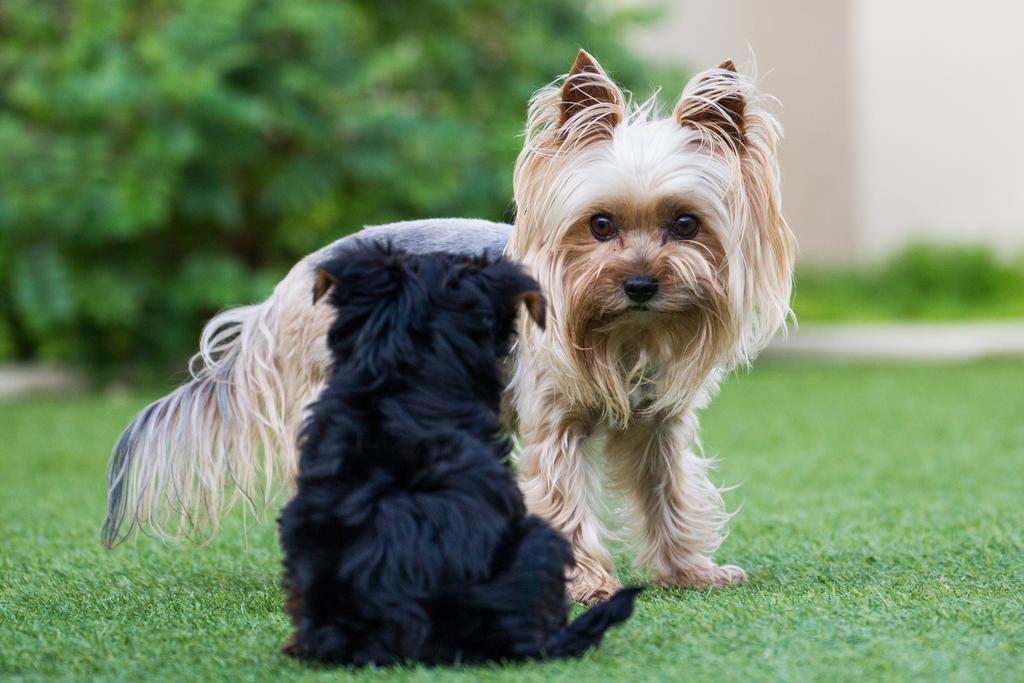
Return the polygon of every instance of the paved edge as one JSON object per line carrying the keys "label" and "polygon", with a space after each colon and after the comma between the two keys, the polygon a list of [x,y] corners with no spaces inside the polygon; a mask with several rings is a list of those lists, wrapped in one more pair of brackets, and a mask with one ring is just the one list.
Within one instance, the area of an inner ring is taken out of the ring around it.
{"label": "paved edge", "polygon": [[1024,355],[1024,321],[1003,322],[949,323],[805,324],[776,337],[763,354],[767,357],[782,358],[879,359],[904,360],[958,360],[982,358],[992,356]]}
{"label": "paved edge", "polygon": [[38,393],[46,393],[51,394],[82,391],[89,386],[85,374],[80,371],[64,366],[49,364],[9,364],[0,366],[0,399],[9,398]]}

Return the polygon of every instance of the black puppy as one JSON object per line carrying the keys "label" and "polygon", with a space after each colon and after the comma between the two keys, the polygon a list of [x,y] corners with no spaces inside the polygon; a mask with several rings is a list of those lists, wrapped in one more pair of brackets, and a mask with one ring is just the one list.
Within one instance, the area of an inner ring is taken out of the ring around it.
{"label": "black puppy", "polygon": [[500,435],[499,414],[503,380],[500,365],[511,349],[519,305],[524,304],[537,325],[544,325],[544,302],[537,283],[512,263],[440,254],[413,256],[374,244],[324,264],[317,275],[314,302],[327,293],[338,314],[327,336],[334,363],[332,375],[304,425],[297,493],[280,514],[280,537],[284,552],[284,581],[295,631],[284,652],[327,663],[360,665],[416,661],[435,663],[573,656],[600,642],[607,627],[629,618],[638,589],[626,589],[569,624],[566,576],[573,562],[569,543],[540,518],[528,514],[506,461],[511,443]]}

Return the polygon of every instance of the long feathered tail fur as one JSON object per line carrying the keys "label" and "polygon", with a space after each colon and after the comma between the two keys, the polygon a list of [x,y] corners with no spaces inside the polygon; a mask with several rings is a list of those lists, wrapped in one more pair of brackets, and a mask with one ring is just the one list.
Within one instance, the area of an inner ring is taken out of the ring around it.
{"label": "long feathered tail fur", "polygon": [[142,410],[123,433],[113,451],[109,472],[108,509],[101,536],[106,545],[113,546],[138,529],[164,536],[184,536],[199,542],[214,534],[224,513],[242,497],[257,515],[267,508],[274,494],[273,481],[293,482],[297,464],[295,439],[305,406],[315,395],[323,381],[327,358],[322,339],[330,320],[328,311],[312,304],[313,255],[299,262],[264,303],[229,309],[214,317],[203,330],[199,351],[191,362],[192,380]]}

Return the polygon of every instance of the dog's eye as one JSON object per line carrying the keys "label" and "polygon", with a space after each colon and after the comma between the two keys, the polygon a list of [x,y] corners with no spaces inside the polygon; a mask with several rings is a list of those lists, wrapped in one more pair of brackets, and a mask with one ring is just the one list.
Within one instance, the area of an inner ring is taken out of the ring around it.
{"label": "dog's eye", "polygon": [[696,216],[689,214],[682,214],[675,217],[669,229],[669,232],[672,238],[678,240],[690,240],[697,236],[700,226],[699,221]]}
{"label": "dog's eye", "polygon": [[594,237],[600,241],[605,241],[610,239],[618,233],[611,215],[600,213],[591,217],[590,222],[590,228]]}

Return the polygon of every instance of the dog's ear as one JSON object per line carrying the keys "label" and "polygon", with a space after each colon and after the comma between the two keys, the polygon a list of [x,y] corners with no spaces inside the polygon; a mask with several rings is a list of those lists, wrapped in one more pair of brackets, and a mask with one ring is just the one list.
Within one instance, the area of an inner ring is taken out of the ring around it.
{"label": "dog's ear", "polygon": [[795,239],[782,213],[780,181],[777,153],[781,130],[776,118],[763,106],[764,98],[758,97],[752,82],[740,73],[730,60],[717,67],[696,75],[687,85],[675,110],[675,118],[682,125],[697,128],[715,152],[735,158],[737,174],[731,190],[734,215],[731,221],[738,250],[737,262],[743,263],[742,276],[733,279],[729,299],[733,319],[740,322],[739,341],[727,365],[746,364],[765,346],[789,315],[795,250]]}
{"label": "dog's ear", "polygon": [[531,289],[521,292],[517,297],[519,301],[524,305],[530,317],[541,330],[545,329],[546,323],[546,300],[536,282],[533,282],[537,289]]}
{"label": "dog's ear", "polygon": [[589,140],[610,137],[613,128],[623,121],[624,115],[624,95],[617,85],[612,81],[593,56],[581,49],[563,82],[560,91],[559,118],[557,127],[561,142],[568,139]]}
{"label": "dog's ear", "polygon": [[315,273],[313,291],[313,305],[317,304],[330,289],[333,286],[338,285],[338,279],[333,273],[323,268],[318,268]]}
{"label": "dog's ear", "polygon": [[314,297],[328,291],[333,287],[343,288],[344,296],[332,296],[329,301],[335,309],[334,318],[327,336],[328,347],[336,363],[356,361],[381,373],[413,353],[413,345],[408,331],[425,312],[417,300],[422,291],[410,282],[415,279],[414,266],[408,255],[386,243],[353,246],[321,264],[315,279]]}
{"label": "dog's ear", "polygon": [[520,305],[524,306],[528,315],[539,328],[545,329],[547,304],[539,284],[534,278],[525,273],[521,267],[510,261],[501,261],[493,266],[494,276],[498,281],[499,296],[505,301],[511,303],[513,313],[518,316],[518,310]]}
{"label": "dog's ear", "polygon": [[733,150],[740,152],[744,150],[746,137],[746,122],[745,117],[748,99],[753,85],[738,72],[732,60],[725,60],[718,67],[696,74],[686,86],[674,110],[674,117],[681,125],[695,127],[715,141],[726,145]]}
{"label": "dog's ear", "polygon": [[333,287],[344,285],[354,296],[363,298],[381,295],[393,290],[397,281],[401,280],[405,255],[397,250],[388,242],[373,242],[354,246],[316,265],[312,293],[314,305],[318,303]]}

